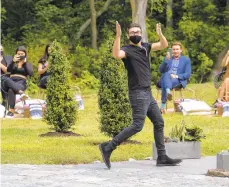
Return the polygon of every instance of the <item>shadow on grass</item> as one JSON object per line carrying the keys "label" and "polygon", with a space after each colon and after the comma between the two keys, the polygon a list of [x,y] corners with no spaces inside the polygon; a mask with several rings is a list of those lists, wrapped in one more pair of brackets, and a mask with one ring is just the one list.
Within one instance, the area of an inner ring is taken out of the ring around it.
{"label": "shadow on grass", "polygon": [[40,135],[40,137],[61,137],[65,136],[63,137],[74,136],[78,136],[76,137],[83,136],[77,133],[75,133],[71,131],[67,131],[65,132],[50,132],[43,134]]}
{"label": "shadow on grass", "polygon": [[[123,142],[122,141],[121,145],[132,144],[136,144],[141,145],[142,143],[138,141],[134,140],[127,140]],[[96,141],[92,142],[94,141],[88,143],[91,145],[98,145],[104,142],[98,142]]]}

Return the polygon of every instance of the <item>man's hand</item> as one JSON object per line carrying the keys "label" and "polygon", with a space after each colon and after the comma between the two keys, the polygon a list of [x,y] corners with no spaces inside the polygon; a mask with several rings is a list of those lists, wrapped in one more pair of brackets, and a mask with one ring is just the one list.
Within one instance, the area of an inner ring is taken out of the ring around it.
{"label": "man's hand", "polygon": [[172,74],[170,74],[171,78],[178,78],[178,75]]}
{"label": "man's hand", "polygon": [[156,51],[164,49],[167,47],[168,47],[168,43],[167,40],[162,33],[161,29],[161,25],[162,24],[158,23],[156,25],[156,32],[159,37],[159,40],[161,41],[154,43],[152,43],[151,48],[152,51]]}
{"label": "man's hand", "polygon": [[118,22],[117,20],[116,23],[116,37],[121,37],[121,27],[119,23]]}
{"label": "man's hand", "polygon": [[160,22],[159,24],[158,22],[156,25],[156,32],[158,35],[158,36],[162,35],[161,26]]}

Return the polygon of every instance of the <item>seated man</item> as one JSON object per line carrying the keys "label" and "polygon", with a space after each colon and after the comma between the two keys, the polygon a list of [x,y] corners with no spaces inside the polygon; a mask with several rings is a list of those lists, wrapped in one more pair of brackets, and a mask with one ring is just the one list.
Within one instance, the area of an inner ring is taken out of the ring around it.
{"label": "seated man", "polygon": [[172,101],[172,98],[171,89],[176,88],[185,88],[187,84],[187,80],[190,78],[191,72],[191,64],[190,59],[186,57],[181,55],[182,53],[182,46],[180,42],[176,42],[172,44],[172,57],[168,51],[166,57],[162,63],[159,68],[159,70],[162,74],[161,78],[157,86],[162,89],[161,104],[161,112],[164,112],[165,107],[167,99]]}

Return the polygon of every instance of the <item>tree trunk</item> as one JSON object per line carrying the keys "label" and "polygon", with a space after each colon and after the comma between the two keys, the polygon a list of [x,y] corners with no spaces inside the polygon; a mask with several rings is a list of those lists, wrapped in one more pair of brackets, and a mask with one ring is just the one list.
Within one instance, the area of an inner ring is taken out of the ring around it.
{"label": "tree trunk", "polygon": [[146,14],[147,4],[148,0],[130,0],[131,7],[132,11],[132,22],[135,23],[141,24],[140,25],[142,29],[142,37],[144,42],[148,42],[148,36],[146,30],[146,20],[145,22]]}
{"label": "tree trunk", "polygon": [[204,76],[205,75],[201,75],[199,83],[200,85],[202,83]]}
{"label": "tree trunk", "polygon": [[[88,21],[87,19],[83,25],[82,24],[76,36],[76,39],[79,39],[84,31],[85,31],[90,24],[91,22],[91,18],[88,19]],[[112,0],[107,0],[102,9],[97,13],[96,18],[98,18],[100,16],[105,12],[106,12],[110,4],[111,4]]]}
{"label": "tree trunk", "polygon": [[[226,25],[229,25],[229,14],[227,13],[226,18]],[[227,12],[228,12],[229,12],[229,0],[227,0],[227,3],[226,8]]]}
{"label": "tree trunk", "polygon": [[96,18],[96,11],[94,5],[94,0],[90,0],[90,4],[91,16],[91,29],[92,35],[91,33],[92,48],[97,50],[97,33]]}
{"label": "tree trunk", "polygon": [[173,17],[172,19],[173,13],[173,9],[172,8],[173,4],[173,0],[168,0],[166,13],[167,17],[166,23],[166,27],[168,27],[172,28],[173,24]]}

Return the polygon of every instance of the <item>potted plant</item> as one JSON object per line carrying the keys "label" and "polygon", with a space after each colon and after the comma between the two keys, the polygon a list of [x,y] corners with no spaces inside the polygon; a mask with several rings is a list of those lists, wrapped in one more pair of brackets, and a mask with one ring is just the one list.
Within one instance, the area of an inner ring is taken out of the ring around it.
{"label": "potted plant", "polygon": [[[165,138],[165,146],[168,157],[169,156],[173,158],[178,158],[185,159],[189,158],[190,159],[199,158],[201,157],[200,152],[200,143],[201,139],[205,138],[205,134],[204,136],[203,131],[200,127],[194,125],[190,126],[186,126],[184,120],[182,120],[181,125],[177,125],[173,128],[169,134],[169,135],[170,136]],[[157,159],[157,150],[155,145],[153,142],[153,159]]]}

